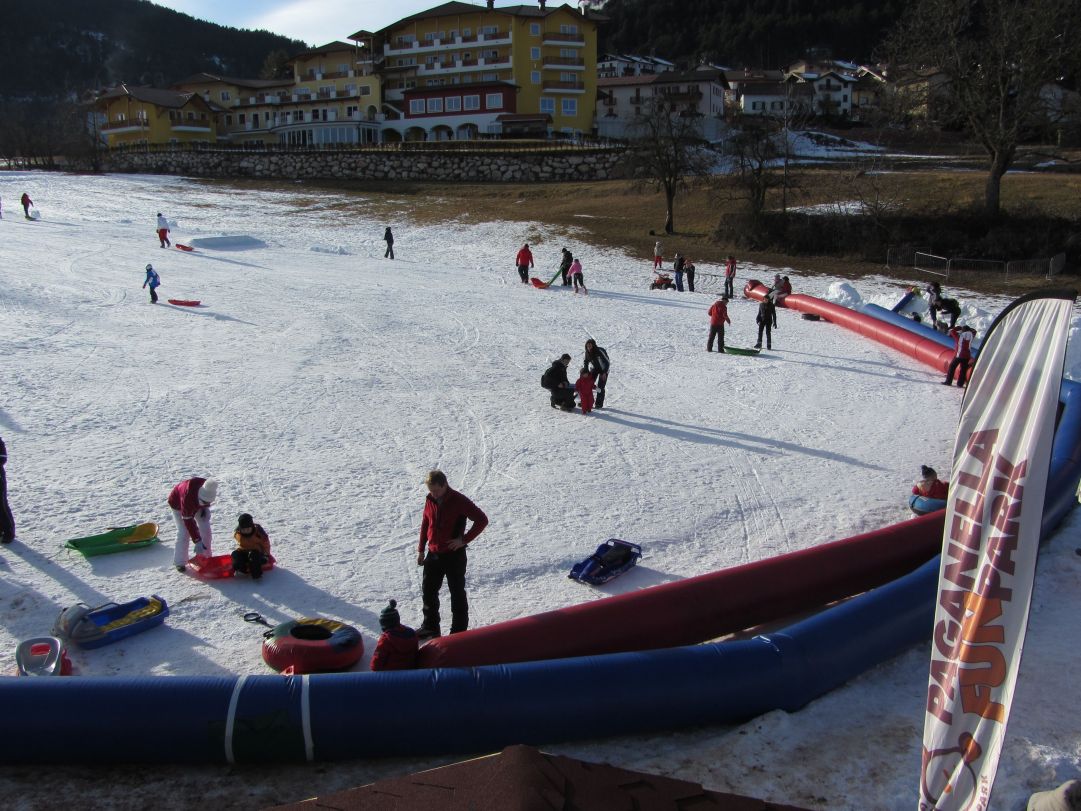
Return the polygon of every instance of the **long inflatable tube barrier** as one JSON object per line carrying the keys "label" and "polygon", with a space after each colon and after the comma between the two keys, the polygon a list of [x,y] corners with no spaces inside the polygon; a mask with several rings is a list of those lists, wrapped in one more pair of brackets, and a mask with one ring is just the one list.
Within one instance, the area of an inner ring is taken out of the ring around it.
{"label": "long inflatable tube barrier", "polygon": [[[909,575],[829,609],[782,632],[742,642],[470,668],[446,668],[395,673],[340,674],[283,678],[279,676],[46,679],[3,678],[0,683],[7,735],[0,736],[0,756],[8,763],[75,761],[154,762],[305,760],[491,750],[515,741],[532,743],[738,721],[772,709],[792,710],[930,636],[939,563],[937,556]],[[1081,469],[1081,399],[1077,385],[1064,381],[1044,521],[1045,537],[1076,503],[1075,493]],[[942,524],[927,520],[924,531],[938,542]],[[163,716],[162,707],[183,706],[186,711]],[[101,741],[99,746],[72,746],[71,741]]]}
{"label": "long inflatable tube barrier", "polygon": [[698,643],[800,614],[871,589],[905,574],[940,552],[944,515],[942,511],[881,529],[807,549],[671,583],[509,621],[433,640],[421,648],[418,663],[421,667],[473,666],[653,649]]}
{"label": "long inflatable tube barrier", "polygon": [[[330,760],[496,750],[511,743],[542,743],[710,724],[734,723],[774,709],[797,710],[811,700],[927,637],[933,621],[938,564],[935,558],[912,574],[779,632],[748,640],[656,651],[473,668],[305,676],[90,678],[75,683],[57,679],[8,679],[0,684],[6,727],[19,733],[0,737],[0,755],[8,764],[62,761],[76,753],[83,762],[198,762],[259,763],[288,760]],[[184,707],[184,712],[162,715],[165,707]],[[76,741],[100,742],[81,747]]]}

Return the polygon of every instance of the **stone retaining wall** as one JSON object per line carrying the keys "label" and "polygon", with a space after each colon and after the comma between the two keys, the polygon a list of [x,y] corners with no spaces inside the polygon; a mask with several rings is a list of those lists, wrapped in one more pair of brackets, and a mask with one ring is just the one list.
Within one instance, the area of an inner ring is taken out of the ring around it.
{"label": "stone retaining wall", "polygon": [[441,182],[505,182],[510,183],[603,180],[619,176],[618,168],[624,152],[618,148],[521,152],[491,152],[396,150],[390,149],[294,152],[247,152],[220,150],[113,151],[107,154],[102,167],[104,171],[228,178],[432,181]]}

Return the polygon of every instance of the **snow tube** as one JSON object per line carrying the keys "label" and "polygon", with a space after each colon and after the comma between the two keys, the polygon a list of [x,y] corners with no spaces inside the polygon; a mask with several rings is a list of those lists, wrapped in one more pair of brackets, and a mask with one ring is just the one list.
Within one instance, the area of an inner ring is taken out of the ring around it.
{"label": "snow tube", "polygon": [[356,628],[334,620],[315,617],[305,617],[283,623],[266,632],[262,650],[263,659],[271,667],[279,672],[291,668],[291,674],[327,673],[345,670],[360,659],[364,651],[363,638]]}
{"label": "snow tube", "polygon": [[910,509],[917,515],[921,516],[930,513],[945,509],[947,502],[945,499],[936,499],[914,494],[910,496],[909,501]]}

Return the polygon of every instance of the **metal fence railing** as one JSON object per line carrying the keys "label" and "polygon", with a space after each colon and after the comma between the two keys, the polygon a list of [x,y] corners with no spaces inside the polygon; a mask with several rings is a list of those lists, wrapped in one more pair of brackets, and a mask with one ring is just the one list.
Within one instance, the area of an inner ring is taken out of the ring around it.
{"label": "metal fence railing", "polygon": [[950,262],[949,258],[923,252],[916,251],[914,255],[913,268],[917,270],[949,279]]}
{"label": "metal fence railing", "polygon": [[[1066,266],[1066,257],[1064,253],[1048,258],[1003,261],[940,256],[926,251],[913,251],[911,267],[916,271],[948,279],[959,274],[1001,275],[1006,280],[1037,276],[1049,279],[1063,272]],[[899,262],[893,263],[899,254],[887,253],[887,265],[891,267],[908,266]]]}

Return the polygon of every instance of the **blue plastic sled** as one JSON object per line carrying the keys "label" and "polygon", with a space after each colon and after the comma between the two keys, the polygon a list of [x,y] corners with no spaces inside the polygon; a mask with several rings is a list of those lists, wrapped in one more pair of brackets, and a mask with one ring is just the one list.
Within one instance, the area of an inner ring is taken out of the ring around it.
{"label": "blue plastic sled", "polygon": [[111,603],[94,608],[80,603],[63,610],[54,625],[53,636],[72,642],[85,649],[102,647],[161,624],[169,614],[169,608],[165,600],[157,595],[141,597],[124,604]]}
{"label": "blue plastic sled", "polygon": [[600,545],[590,557],[574,566],[567,577],[591,585],[601,585],[623,574],[635,566],[641,555],[641,549],[639,545],[616,539],[608,539]]}
{"label": "blue plastic sled", "polygon": [[909,499],[909,505],[912,511],[917,515],[923,515],[940,510],[945,509],[947,503],[945,499],[936,499],[918,495],[911,495]]}

